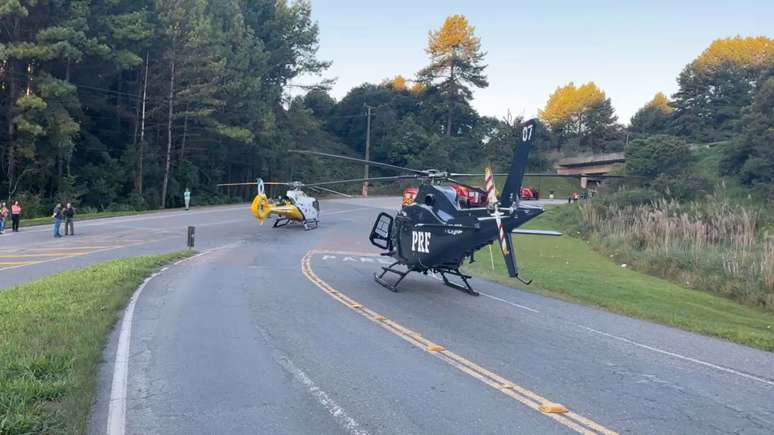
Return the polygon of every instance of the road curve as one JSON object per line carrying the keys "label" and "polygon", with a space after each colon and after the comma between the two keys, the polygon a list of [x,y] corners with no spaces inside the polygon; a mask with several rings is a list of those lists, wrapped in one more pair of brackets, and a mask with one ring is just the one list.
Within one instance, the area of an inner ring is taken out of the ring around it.
{"label": "road curve", "polygon": [[[0,240],[4,249],[15,254],[60,253],[69,246],[84,254],[55,257],[19,257],[16,265],[0,266],[0,285],[4,287],[61,270],[120,256],[171,251],[182,246],[185,225],[195,225],[202,255],[169,268],[148,282],[134,305],[127,350],[125,408],[119,431],[132,434],[247,433],[649,433],[774,433],[774,354],[473,279],[482,297],[475,298],[445,287],[431,276],[409,276],[400,293],[391,293],[374,283],[372,276],[382,261],[365,239],[375,216],[383,208],[393,207],[397,199],[363,200],[324,200],[320,229],[258,227],[243,207],[225,207],[82,223],[82,236],[53,242],[43,228]],[[117,346],[120,326],[107,347],[90,432],[107,433]],[[559,403],[570,411],[562,414],[541,413],[540,405]]]}

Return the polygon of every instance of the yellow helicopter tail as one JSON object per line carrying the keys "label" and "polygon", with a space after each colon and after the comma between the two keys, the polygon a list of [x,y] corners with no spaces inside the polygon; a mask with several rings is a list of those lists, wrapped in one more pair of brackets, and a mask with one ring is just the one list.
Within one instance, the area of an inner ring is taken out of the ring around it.
{"label": "yellow helicopter tail", "polygon": [[272,212],[273,206],[270,202],[265,194],[261,193],[256,195],[251,205],[251,211],[252,213],[260,223],[262,225]]}
{"label": "yellow helicopter tail", "polygon": [[296,221],[303,221],[304,217],[298,207],[287,202],[283,204],[273,204],[264,193],[259,193],[254,199],[251,206],[252,213],[260,223],[262,225],[267,218],[272,214],[278,215]]}

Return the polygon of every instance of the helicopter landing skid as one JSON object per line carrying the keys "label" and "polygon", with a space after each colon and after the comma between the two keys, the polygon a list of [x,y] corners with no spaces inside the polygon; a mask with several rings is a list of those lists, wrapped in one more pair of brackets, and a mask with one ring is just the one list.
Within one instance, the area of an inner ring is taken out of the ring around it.
{"label": "helicopter landing skid", "polygon": [[291,220],[288,218],[277,218],[273,224],[273,228],[277,228],[285,226],[291,223]]}
{"label": "helicopter landing skid", "polygon": [[[401,262],[395,262],[390,265],[386,267],[382,267],[382,271],[381,274],[374,273],[374,277],[375,281],[384,287],[393,292],[398,292],[397,286],[412,270],[401,271],[393,267],[397,265]],[[396,282],[391,284],[382,277],[389,272],[390,272],[399,276]]]}
{"label": "helicopter landing skid", "polygon": [[[469,284],[468,279],[472,277],[462,273],[457,269],[452,270],[439,270],[440,273],[446,286],[462,291],[470,295],[479,297],[480,293],[474,290]],[[458,277],[464,285],[459,284],[451,281],[447,278],[447,274]]]}
{"label": "helicopter landing skid", "polygon": [[[416,271],[411,269],[404,271],[396,269],[395,266],[401,262],[395,262],[386,267],[382,267],[382,273],[374,273],[374,277],[375,281],[392,292],[398,292],[397,288],[401,281],[410,273]],[[444,269],[435,271],[440,273],[446,286],[462,291],[473,296],[481,295],[471,287],[468,280],[471,276],[463,274],[457,269]],[[392,284],[383,278],[389,272],[399,276],[399,278]],[[447,275],[457,276],[462,282],[462,284],[454,282],[448,279]]]}

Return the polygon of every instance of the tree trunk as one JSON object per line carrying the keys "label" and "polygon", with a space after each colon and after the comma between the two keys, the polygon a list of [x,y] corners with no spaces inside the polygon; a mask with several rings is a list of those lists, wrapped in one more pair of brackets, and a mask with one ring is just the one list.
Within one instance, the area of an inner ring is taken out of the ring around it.
{"label": "tree trunk", "polygon": [[139,146],[137,160],[138,164],[136,184],[136,188],[139,195],[142,196],[143,192],[144,168],[145,129],[146,109],[148,75],[149,55],[146,50],[145,66],[145,70],[143,83],[142,102]]}
{"label": "tree trunk", "polygon": [[[184,159],[186,144],[188,128],[188,113],[184,117],[183,133],[181,143],[180,153],[179,157],[179,161],[182,165]],[[186,104],[186,112],[188,112],[189,106],[190,105]]]}
{"label": "tree trunk", "polygon": [[[17,68],[18,62],[12,59],[6,62],[7,72],[8,93],[7,106],[7,168],[8,187],[9,191],[8,196],[8,201],[10,201],[12,196],[15,191],[14,184],[16,164],[16,136],[15,138],[16,128],[14,122],[14,110],[15,104],[18,98],[18,87]],[[17,42],[20,38],[20,24],[18,18],[14,18],[12,28],[13,40]]]}
{"label": "tree trunk", "polygon": [[[175,61],[173,56],[170,67],[170,83],[168,107],[168,120],[167,131],[168,135],[163,183],[161,195],[161,207],[163,210],[166,206],[166,200],[168,185],[171,163],[172,142],[174,101],[175,79]],[[174,42],[173,44],[173,51],[174,49]]]}
{"label": "tree trunk", "polygon": [[7,119],[7,136],[8,140],[7,151],[7,173],[9,193],[9,200],[10,202],[12,193],[15,174],[15,152],[16,144],[15,139],[14,108],[17,98],[18,86],[15,67],[17,62],[10,60],[7,64],[8,71],[7,76],[8,90],[7,111],[6,115]]}
{"label": "tree trunk", "polygon": [[65,152],[62,144],[60,143],[58,147],[57,168],[57,186],[58,194],[61,195],[62,193],[63,178],[64,166],[64,162]]}

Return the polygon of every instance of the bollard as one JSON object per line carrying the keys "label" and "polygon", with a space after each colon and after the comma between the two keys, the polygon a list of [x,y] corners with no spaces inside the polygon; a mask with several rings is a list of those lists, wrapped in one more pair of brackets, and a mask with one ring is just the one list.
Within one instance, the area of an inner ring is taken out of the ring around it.
{"label": "bollard", "polygon": [[193,226],[188,226],[187,229],[187,247],[190,249],[194,248],[195,242],[195,227]]}

